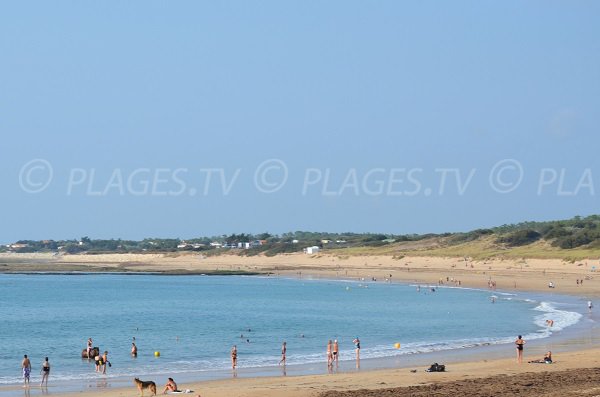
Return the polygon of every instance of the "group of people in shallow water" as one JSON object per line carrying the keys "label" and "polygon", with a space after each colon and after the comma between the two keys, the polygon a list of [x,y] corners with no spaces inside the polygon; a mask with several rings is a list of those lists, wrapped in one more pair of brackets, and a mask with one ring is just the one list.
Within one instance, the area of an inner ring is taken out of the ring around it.
{"label": "group of people in shallow water", "polygon": [[[327,363],[328,367],[332,367],[334,363],[338,366],[339,360],[339,344],[337,339],[333,340],[328,340],[326,351],[327,353]],[[234,345],[231,349],[230,354],[232,366],[232,369],[237,369],[238,360],[238,354],[237,345]],[[281,348],[281,358],[278,365],[286,365],[287,353],[287,343],[284,341]],[[358,364],[360,360],[360,340],[357,336],[353,341],[355,347],[356,359]]]}
{"label": "group of people in shallow water", "polygon": [[[24,382],[24,387],[29,387],[30,383],[31,369],[32,371],[31,361],[28,357],[28,355],[24,355],[22,362],[22,371]],[[50,367],[49,358],[45,356],[45,359],[41,366],[40,373],[42,376],[40,384],[40,387],[47,387],[48,383],[48,380],[50,372]]]}

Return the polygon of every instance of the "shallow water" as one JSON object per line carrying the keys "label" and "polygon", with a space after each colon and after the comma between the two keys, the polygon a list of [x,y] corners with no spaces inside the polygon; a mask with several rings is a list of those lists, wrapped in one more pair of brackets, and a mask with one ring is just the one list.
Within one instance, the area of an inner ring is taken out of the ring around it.
{"label": "shallow water", "polygon": [[[213,373],[230,367],[229,350],[235,343],[238,347],[240,369],[277,367],[282,340],[288,343],[288,365],[305,365],[324,362],[327,339],[339,339],[341,360],[354,360],[353,339],[358,336],[361,341],[361,358],[378,358],[512,342],[518,333],[530,340],[552,335],[544,320],[554,319],[553,333],[579,322],[581,317],[573,303],[559,303],[495,292],[498,300],[492,305],[489,291],[453,288],[436,288],[435,293],[423,286],[418,293],[415,287],[401,284],[352,282],[346,281],[285,279],[269,277],[162,276],[150,275],[87,274],[83,275],[0,275],[0,384],[9,385],[21,382],[19,367],[24,353],[32,358],[34,381],[38,375],[44,356],[49,356],[52,366],[51,381],[57,383],[72,380],[92,382],[128,377],[162,374],[193,373]],[[105,377],[95,373],[93,363],[80,358],[88,337],[93,337],[95,346],[108,351],[112,366]],[[129,353],[133,336],[139,349],[138,358],[132,358]],[[395,342],[401,344],[400,350],[394,347]]]}

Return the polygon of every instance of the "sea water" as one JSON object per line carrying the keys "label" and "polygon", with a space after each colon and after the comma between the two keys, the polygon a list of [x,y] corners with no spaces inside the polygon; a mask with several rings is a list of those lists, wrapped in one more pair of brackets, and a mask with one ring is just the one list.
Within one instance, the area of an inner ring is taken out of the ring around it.
{"label": "sea water", "polygon": [[[149,377],[156,374],[200,373],[230,368],[230,348],[237,344],[240,369],[278,366],[282,341],[287,341],[287,366],[325,362],[326,341],[338,339],[340,348],[340,360],[355,360],[353,339],[360,337],[362,359],[396,356],[511,342],[520,334],[527,340],[547,337],[578,322],[582,315],[566,305],[484,290],[430,287],[391,283],[293,279],[270,277],[129,275],[121,274],[35,275],[0,274],[0,386],[21,383],[20,363],[25,353],[31,358],[34,376],[38,373],[44,357],[48,356],[52,365],[51,383],[83,380],[104,377],[95,373],[93,360],[82,359],[80,354],[90,336],[101,351],[107,350],[112,367],[107,369],[106,378]],[[129,354],[134,337],[139,351],[136,359]],[[544,322],[553,318],[554,326],[550,329]]]}

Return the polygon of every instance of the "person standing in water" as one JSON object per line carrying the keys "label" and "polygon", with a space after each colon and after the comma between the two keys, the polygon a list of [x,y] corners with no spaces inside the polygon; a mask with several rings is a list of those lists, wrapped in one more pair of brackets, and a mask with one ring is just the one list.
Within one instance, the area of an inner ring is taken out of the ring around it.
{"label": "person standing in water", "polygon": [[106,368],[111,365],[109,361],[108,360],[108,351],[105,351],[102,357],[102,363],[103,361],[102,369],[102,373],[105,374],[106,374]]}
{"label": "person standing in water", "polygon": [[22,362],[22,370],[24,382],[24,386],[27,387],[29,386],[30,380],[31,367],[31,363],[27,355],[24,355],[24,358]]}
{"label": "person standing in water", "polygon": [[593,306],[592,301],[588,301],[588,311],[591,313]]}
{"label": "person standing in water", "polygon": [[524,344],[527,343],[523,340],[521,335],[518,335],[518,337],[516,341],[515,341],[517,352],[517,359],[518,363],[522,363]]}
{"label": "person standing in water", "polygon": [[332,351],[333,349],[332,344],[332,340],[329,340],[327,344],[327,361],[328,367],[332,366],[333,360],[333,356]]}
{"label": "person standing in water", "polygon": [[339,346],[337,338],[335,341],[334,339],[333,349],[333,353],[332,351],[333,357],[334,362],[335,360],[336,366],[337,366],[339,362]]}
{"label": "person standing in water", "polygon": [[358,337],[356,337],[353,341],[354,345],[355,343],[356,356],[356,360],[359,361],[360,359],[360,341]]}
{"label": "person standing in water", "polygon": [[234,345],[231,350],[231,353],[232,369],[235,369],[237,365],[237,349],[236,345]]}
{"label": "person standing in water", "polygon": [[45,360],[42,365],[41,371],[42,377],[40,385],[41,387],[45,385],[47,388],[48,379],[50,371],[50,366],[48,357],[45,357]]}
{"label": "person standing in water", "polygon": [[93,342],[91,337],[89,337],[87,343],[87,357],[88,359],[92,358],[90,357],[91,351],[93,347]]}
{"label": "person standing in water", "polygon": [[131,354],[133,357],[137,357],[137,347],[135,343],[136,342],[132,342]]}
{"label": "person standing in water", "polygon": [[282,357],[279,363],[280,366],[283,362],[284,367],[286,364],[286,342],[284,341],[282,345],[281,352],[281,357]]}

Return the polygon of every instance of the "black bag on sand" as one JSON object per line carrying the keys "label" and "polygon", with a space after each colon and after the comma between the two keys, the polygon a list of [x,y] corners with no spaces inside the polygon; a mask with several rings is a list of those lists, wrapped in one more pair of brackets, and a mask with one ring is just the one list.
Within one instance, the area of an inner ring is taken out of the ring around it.
{"label": "black bag on sand", "polygon": [[441,365],[437,363],[433,363],[426,371],[427,372],[445,372],[445,365]]}

